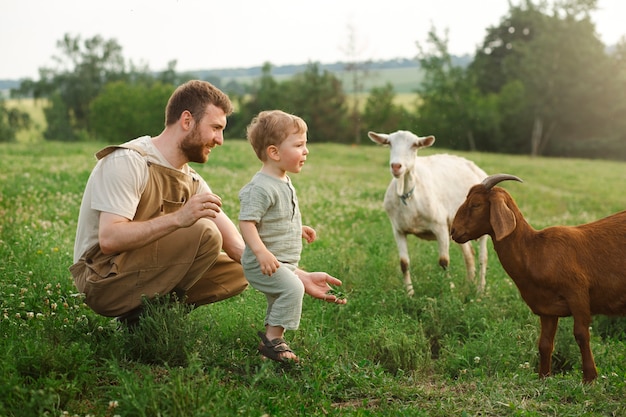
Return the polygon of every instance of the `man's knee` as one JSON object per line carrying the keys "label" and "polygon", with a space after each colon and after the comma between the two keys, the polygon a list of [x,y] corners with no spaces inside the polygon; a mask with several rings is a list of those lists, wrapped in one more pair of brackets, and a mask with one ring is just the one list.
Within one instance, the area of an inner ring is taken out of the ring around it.
{"label": "man's knee", "polygon": [[223,240],[221,233],[218,228],[216,224],[212,221],[207,219],[199,219],[193,227],[200,233],[200,239],[199,243],[201,248],[205,248],[206,251],[221,251]]}

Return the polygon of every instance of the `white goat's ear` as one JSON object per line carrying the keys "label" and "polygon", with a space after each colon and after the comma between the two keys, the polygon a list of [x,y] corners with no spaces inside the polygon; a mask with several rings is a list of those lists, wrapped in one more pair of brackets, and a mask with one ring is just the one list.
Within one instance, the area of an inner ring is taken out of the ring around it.
{"label": "white goat's ear", "polygon": [[435,141],[435,137],[431,135],[430,136],[422,137],[419,138],[417,144],[419,148],[428,147],[430,147]]}
{"label": "white goat's ear", "polygon": [[372,131],[368,131],[368,136],[372,141],[381,145],[386,145],[390,144],[388,139],[389,135],[387,134],[377,133]]}
{"label": "white goat's ear", "polygon": [[503,198],[496,198],[491,198],[490,213],[490,222],[495,234],[495,240],[498,241],[510,235],[516,229],[516,220],[513,211],[508,208]]}

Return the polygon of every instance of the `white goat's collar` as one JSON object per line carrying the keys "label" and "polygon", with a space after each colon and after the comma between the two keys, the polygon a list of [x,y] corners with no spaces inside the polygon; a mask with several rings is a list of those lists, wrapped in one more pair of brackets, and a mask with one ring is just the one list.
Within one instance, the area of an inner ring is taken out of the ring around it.
{"label": "white goat's collar", "polygon": [[414,192],[415,189],[415,185],[411,190],[403,194],[399,195],[400,200],[401,200],[404,205],[407,205],[406,201],[411,198]]}

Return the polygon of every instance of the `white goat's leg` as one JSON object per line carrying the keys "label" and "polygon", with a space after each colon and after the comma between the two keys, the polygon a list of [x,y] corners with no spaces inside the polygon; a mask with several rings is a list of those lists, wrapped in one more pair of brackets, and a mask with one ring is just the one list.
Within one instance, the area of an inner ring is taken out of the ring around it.
{"label": "white goat's leg", "polygon": [[470,241],[467,242],[460,245],[464,259],[465,263],[466,271],[466,275],[467,281],[471,284],[475,284],[475,265],[474,250]]}
{"label": "white goat's leg", "polygon": [[478,239],[478,243],[479,249],[478,253],[479,263],[479,280],[477,289],[479,293],[483,292],[486,286],[486,273],[488,261],[488,255],[487,244],[489,236],[485,235]]}
{"label": "white goat's leg", "polygon": [[450,261],[449,256],[450,232],[446,224],[438,227],[432,232],[435,234],[438,245],[439,257],[439,264],[442,268],[447,269]]}
{"label": "white goat's leg", "polygon": [[399,254],[400,261],[400,265],[403,276],[404,285],[408,295],[413,297],[414,291],[410,274],[410,260],[408,250],[407,239],[407,235],[400,232],[394,230],[394,236],[396,241]]}

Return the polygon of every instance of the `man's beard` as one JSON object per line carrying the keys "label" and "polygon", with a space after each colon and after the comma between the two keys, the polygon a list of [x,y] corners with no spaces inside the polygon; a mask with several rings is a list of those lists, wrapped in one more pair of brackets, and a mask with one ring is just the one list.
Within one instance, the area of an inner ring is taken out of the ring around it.
{"label": "man's beard", "polygon": [[201,142],[201,137],[197,124],[183,139],[180,145],[180,149],[186,157],[189,162],[204,163],[207,161],[209,155],[205,156],[205,145]]}

